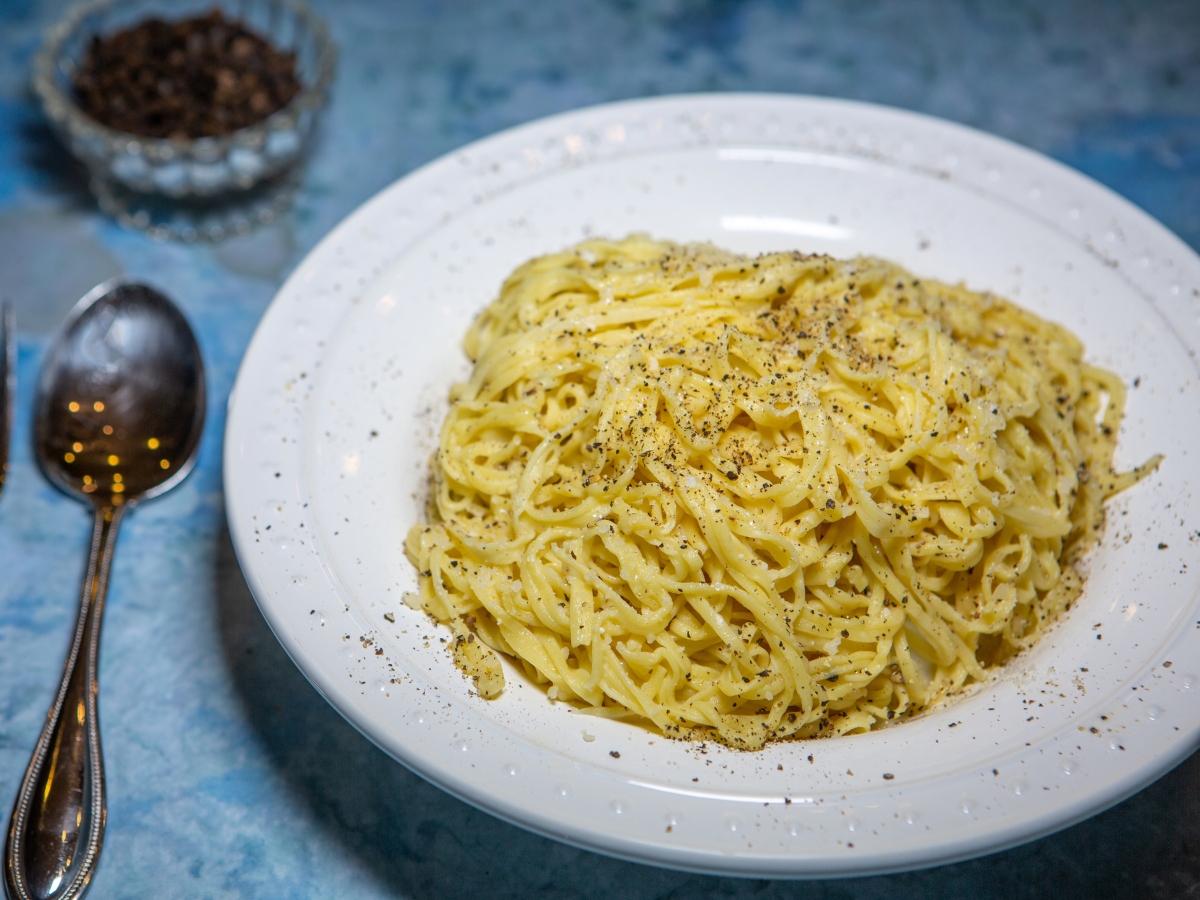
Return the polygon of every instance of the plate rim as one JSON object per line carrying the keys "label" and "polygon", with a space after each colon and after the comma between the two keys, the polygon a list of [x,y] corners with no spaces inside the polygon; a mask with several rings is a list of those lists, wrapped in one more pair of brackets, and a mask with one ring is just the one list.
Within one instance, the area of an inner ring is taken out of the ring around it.
{"label": "plate rim", "polygon": [[[332,254],[358,226],[404,191],[436,177],[466,155],[480,156],[505,145],[605,116],[644,111],[666,113],[737,104],[805,108],[836,117],[842,111],[914,125],[917,130],[931,129],[937,137],[956,137],[990,146],[1070,183],[1114,208],[1195,267],[1200,260],[1177,236],[1119,194],[1055,160],[1006,139],[927,115],[863,102],[787,94],[721,93],[679,95],[609,103],[561,113],[496,133],[432,160],[376,193],[348,215],[312,248],[283,284],[256,329],[243,358],[230,396],[224,445],[225,501],[234,550],[258,607],[288,655],[315,688],[353,727],[399,762],[460,799],[510,823],[581,848],[643,863],[714,874],[777,877],[822,877],[889,873],[943,864],[1007,849],[1064,829],[1120,802],[1159,778],[1193,752],[1200,737],[1200,721],[1194,722],[1191,734],[1176,738],[1154,763],[1097,790],[1077,792],[1070,802],[1060,805],[1060,816],[1047,818],[1034,828],[1026,820],[973,837],[935,844],[942,851],[904,860],[849,858],[840,854],[800,870],[771,871],[734,865],[736,858],[683,848],[664,855],[661,846],[599,839],[593,830],[576,833],[564,821],[520,805],[515,808],[498,795],[483,793],[448,769],[431,767],[414,754],[406,754],[376,721],[355,719],[353,705],[337,703],[345,687],[306,659],[304,648],[273,599],[274,592],[250,553],[252,527],[236,486],[241,473],[238,444],[245,405],[254,388],[245,383],[254,362],[265,352],[285,303],[296,294],[313,262]],[[402,246],[408,247],[438,227],[434,225]],[[1194,346],[1183,342],[1195,362]],[[509,185],[516,188],[527,179],[517,179]],[[1163,312],[1154,298],[1148,298],[1156,310]],[[992,193],[993,200],[1012,202]]]}

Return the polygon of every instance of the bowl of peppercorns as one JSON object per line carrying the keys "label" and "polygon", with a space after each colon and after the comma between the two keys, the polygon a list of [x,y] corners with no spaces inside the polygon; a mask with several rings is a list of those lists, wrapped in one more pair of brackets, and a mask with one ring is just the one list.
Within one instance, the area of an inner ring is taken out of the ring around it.
{"label": "bowl of peppercorns", "polygon": [[73,7],[48,32],[34,63],[33,86],[53,129],[92,175],[92,186],[102,201],[116,193],[202,202],[251,190],[291,169],[304,156],[332,80],[336,53],[324,24],[299,0],[208,0],[199,4],[166,0],[92,0]]}

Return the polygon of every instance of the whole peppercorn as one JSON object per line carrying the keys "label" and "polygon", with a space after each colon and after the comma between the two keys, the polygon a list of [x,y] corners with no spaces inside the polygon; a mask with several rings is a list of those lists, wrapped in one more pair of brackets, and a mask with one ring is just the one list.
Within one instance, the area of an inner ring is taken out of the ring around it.
{"label": "whole peppercorn", "polygon": [[148,137],[182,140],[227,134],[264,119],[288,104],[302,88],[296,75],[295,54],[280,51],[237,21],[227,20],[218,9],[201,16],[170,22],[152,18],[105,37],[94,36],[73,78],[73,90],[82,110],[100,123],[117,130]]}

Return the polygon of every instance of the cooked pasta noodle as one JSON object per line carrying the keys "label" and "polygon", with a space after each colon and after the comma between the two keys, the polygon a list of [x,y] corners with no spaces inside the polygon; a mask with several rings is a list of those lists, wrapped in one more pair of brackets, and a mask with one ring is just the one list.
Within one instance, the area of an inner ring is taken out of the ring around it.
{"label": "cooked pasta noodle", "polygon": [[1159,459],[1123,476],[1113,472],[1113,451],[1126,397],[1118,376],[1083,362],[1083,345],[1070,332],[995,296],[920,278],[885,260],[781,253],[748,258],[703,245],[674,245],[636,236],[620,241],[593,240],[520,266],[464,339],[474,369],[468,382],[454,386],[433,468],[429,523],[413,526],[405,545],[421,587],[409,600],[454,629],[454,658],[487,699],[500,693],[505,679],[493,649],[510,657],[553,698],[597,714],[642,720],[671,736],[700,735],[752,750],[773,739],[861,732],[936,704],[1036,640],[1082,588],[1074,564],[1103,527],[1103,500],[1141,478]]}

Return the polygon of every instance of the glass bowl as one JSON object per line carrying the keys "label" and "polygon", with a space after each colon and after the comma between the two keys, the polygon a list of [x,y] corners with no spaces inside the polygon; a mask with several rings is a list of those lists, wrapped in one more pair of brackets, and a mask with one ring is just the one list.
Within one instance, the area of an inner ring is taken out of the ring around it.
{"label": "glass bowl", "polygon": [[[153,221],[169,215],[162,200],[197,201],[211,213],[212,200],[238,194],[249,195],[266,182],[280,178],[305,154],[333,78],[336,52],[323,22],[300,0],[90,0],[70,8],[61,20],[50,28],[33,64],[33,88],[53,129],[92,175],[92,186],[102,205],[143,228],[166,227],[167,235],[189,237],[196,225],[152,225]],[[71,79],[93,36],[110,34],[154,16],[173,21],[215,10],[240,21],[281,50],[294,52],[301,90],[286,106],[257,123],[225,135],[184,140],[146,137],[114,130],[85,115],[75,101]],[[218,222],[216,232],[228,230]],[[219,237],[216,233],[195,236]]]}

